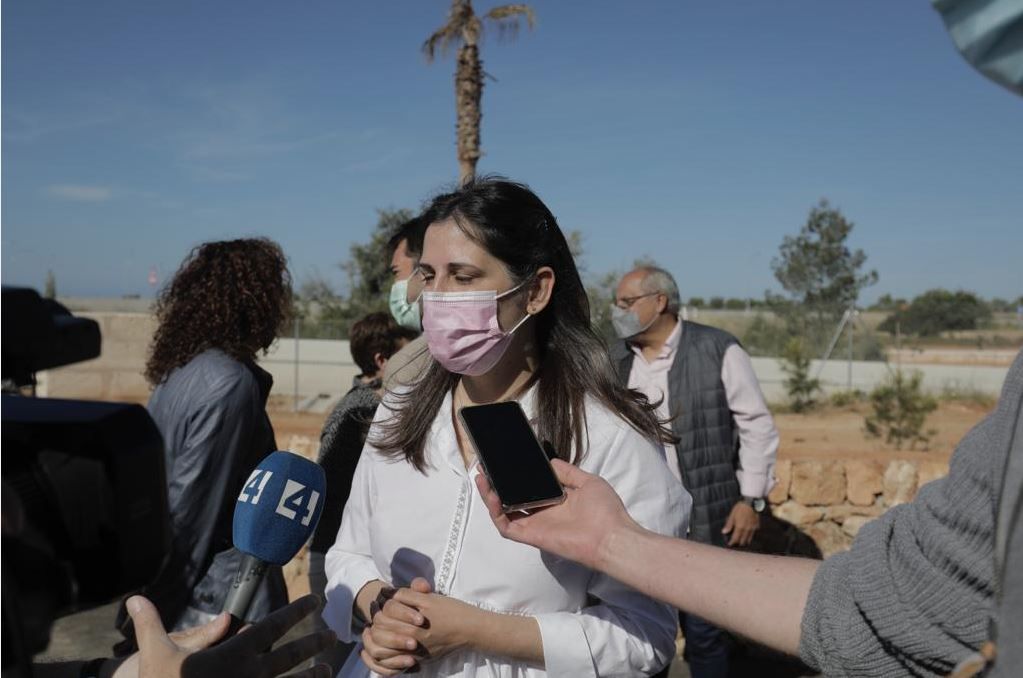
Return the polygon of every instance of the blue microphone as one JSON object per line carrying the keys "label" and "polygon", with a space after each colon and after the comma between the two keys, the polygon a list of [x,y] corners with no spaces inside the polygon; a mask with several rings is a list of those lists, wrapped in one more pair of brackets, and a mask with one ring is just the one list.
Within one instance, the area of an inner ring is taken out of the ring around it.
{"label": "blue microphone", "polygon": [[244,620],[253,597],[270,565],[283,566],[292,559],[311,536],[321,515],[325,499],[325,473],[319,465],[291,452],[277,451],[269,455],[252,471],[237,500],[233,521],[233,543],[245,556],[225,601],[224,609],[239,621]]}

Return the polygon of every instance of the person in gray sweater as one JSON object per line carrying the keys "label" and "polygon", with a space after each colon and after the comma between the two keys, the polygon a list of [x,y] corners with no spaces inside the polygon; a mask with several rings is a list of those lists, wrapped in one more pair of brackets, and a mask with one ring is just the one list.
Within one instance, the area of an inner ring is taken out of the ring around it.
{"label": "person in gray sweater", "polygon": [[[913,502],[892,509],[863,528],[850,550],[826,560],[816,572],[803,615],[799,651],[804,661],[829,675],[946,675],[991,638],[989,623],[999,603],[998,591],[1004,591],[1005,577],[1013,577],[1018,598],[1023,570],[1003,566],[1006,553],[996,551],[996,530],[1019,529],[1018,510],[1021,485],[1018,476],[1011,485],[1006,470],[1010,461],[1017,469],[1023,456],[1020,410],[1023,399],[1023,353],[1019,354],[1009,373],[996,411],[971,430],[958,445],[947,477],[923,486]],[[1004,622],[1016,627],[1015,635],[1000,633],[1003,644],[1023,641],[1018,622],[1023,609],[1016,600],[1015,615]],[[1023,544],[1018,538],[1013,545],[1017,564]],[[999,510],[1001,502],[1016,509]]]}
{"label": "person in gray sweater", "polygon": [[[744,553],[654,535],[636,526],[607,482],[556,459],[553,463],[569,498],[561,505],[514,519],[502,513],[499,499],[482,475],[476,481],[500,534],[605,572],[638,590],[782,652],[800,656],[805,663],[829,676],[986,676],[1001,678],[1023,673],[1023,537],[1020,520],[1023,503],[1023,351],[1010,367],[996,411],[964,436],[952,458],[949,476],[923,486],[913,502],[895,508],[862,528],[850,550],[824,562]],[[1015,0],[932,0],[962,56],[981,72],[1014,93],[1023,94],[1023,4]]]}
{"label": "person in gray sweater", "polygon": [[500,534],[602,571],[639,590],[776,650],[799,655],[807,664],[829,676],[915,676],[972,675],[990,665],[991,645],[997,646],[997,659],[989,676],[1015,676],[1023,665],[1023,538],[1020,532],[1020,500],[1023,481],[1023,356],[1020,352],[1010,369],[996,410],[961,439],[951,462],[949,475],[924,486],[912,502],[894,508],[862,528],[850,550],[824,561],[753,554],[659,536],[642,529],[629,517],[613,489],[601,479],[557,460],[554,468],[568,491],[565,503],[514,519],[502,513],[498,498],[482,475],[476,481]]}

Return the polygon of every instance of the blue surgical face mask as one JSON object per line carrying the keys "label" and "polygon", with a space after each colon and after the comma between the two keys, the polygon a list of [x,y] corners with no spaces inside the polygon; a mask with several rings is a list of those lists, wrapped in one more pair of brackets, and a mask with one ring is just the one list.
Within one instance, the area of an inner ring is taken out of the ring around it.
{"label": "blue surgical face mask", "polygon": [[391,286],[389,300],[389,309],[396,322],[403,327],[418,332],[422,330],[419,299],[409,302],[408,297],[408,287],[409,279],[397,281]]}

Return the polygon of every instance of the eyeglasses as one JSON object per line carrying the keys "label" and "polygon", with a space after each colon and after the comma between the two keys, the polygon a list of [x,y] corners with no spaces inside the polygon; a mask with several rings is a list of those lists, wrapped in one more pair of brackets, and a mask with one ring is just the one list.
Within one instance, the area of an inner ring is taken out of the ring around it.
{"label": "eyeglasses", "polygon": [[422,269],[417,265],[408,279],[407,285],[406,296],[408,303],[415,304],[419,302],[426,285],[426,281]]}
{"label": "eyeglasses", "polygon": [[629,297],[623,297],[615,301],[615,305],[622,310],[626,310],[630,308],[640,299],[647,297],[662,294],[659,292],[653,292],[645,294]]}

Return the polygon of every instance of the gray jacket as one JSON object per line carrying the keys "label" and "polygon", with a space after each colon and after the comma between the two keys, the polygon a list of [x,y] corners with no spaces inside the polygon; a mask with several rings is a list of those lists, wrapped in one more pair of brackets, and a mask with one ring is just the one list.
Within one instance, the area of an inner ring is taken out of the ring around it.
{"label": "gray jacket", "polygon": [[[166,621],[172,626],[186,605],[207,613],[219,613],[241,559],[241,553],[232,547],[232,523],[235,501],[252,469],[277,446],[265,407],[273,378],[254,364],[240,362],[218,350],[207,350],[173,372],[155,389],[147,406],[163,437],[173,540],[173,558],[151,590]],[[280,567],[271,567],[250,608],[249,621],[257,620],[288,602]]]}
{"label": "gray jacket", "polygon": [[943,676],[995,635],[999,654],[992,676],[1018,676],[1023,664],[1023,541],[1020,531],[1020,498],[1023,487],[1023,425],[1023,352],[1010,368],[996,411],[971,430],[956,447],[948,476],[923,486],[913,502],[895,508],[862,528],[850,551],[826,559],[815,576],[803,616],[800,655],[805,662],[828,676]]}

